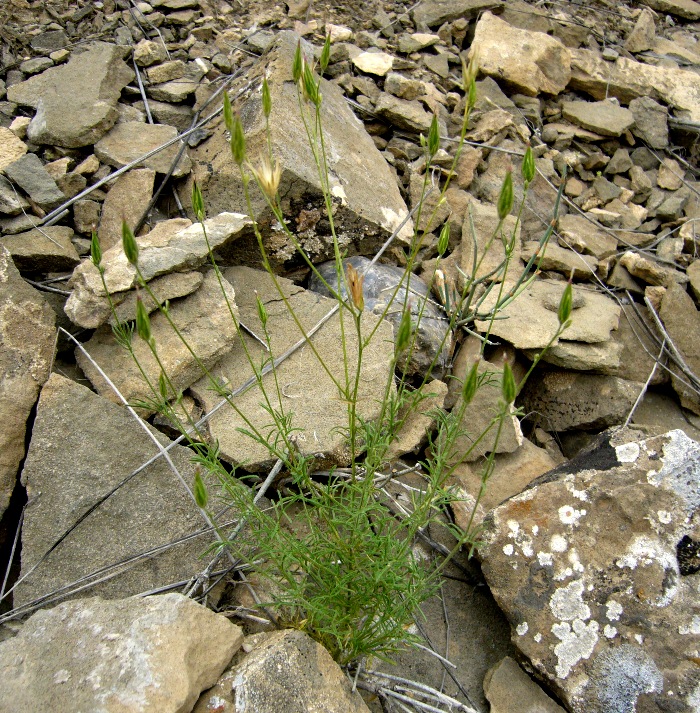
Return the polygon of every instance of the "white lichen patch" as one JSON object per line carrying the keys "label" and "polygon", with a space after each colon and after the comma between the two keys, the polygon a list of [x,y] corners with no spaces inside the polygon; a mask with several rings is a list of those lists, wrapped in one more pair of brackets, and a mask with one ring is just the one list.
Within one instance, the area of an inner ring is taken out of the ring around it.
{"label": "white lichen patch", "polygon": [[537,525],[533,525],[531,529],[533,536],[537,536],[539,532],[539,526]]}
{"label": "white lichen patch", "polygon": [[609,621],[618,621],[623,611],[622,605],[618,602],[610,598],[606,603],[606,616]]}
{"label": "white lichen patch", "polygon": [[550,547],[553,552],[562,553],[566,551],[568,547],[568,543],[566,538],[562,535],[556,534],[550,539]]}
{"label": "white lichen patch", "polygon": [[610,639],[614,638],[617,634],[617,628],[611,625],[605,625],[604,629],[603,630],[604,636],[609,639]]}
{"label": "white lichen patch", "polygon": [[558,513],[561,522],[566,525],[578,525],[579,519],[587,513],[585,509],[578,510],[568,504],[559,508]]}
{"label": "white lichen patch", "polygon": [[532,540],[529,536],[525,536],[520,540],[519,544],[522,552],[525,557],[530,558],[534,556],[534,550]]}
{"label": "white lichen patch", "polygon": [[664,583],[662,592],[655,599],[649,598],[648,603],[654,606],[661,607],[667,606],[674,600],[678,590],[678,582],[680,575],[678,568],[678,563],[675,552],[664,549],[660,542],[645,536],[637,536],[629,545],[625,554],[616,561],[617,567],[621,569],[628,568],[632,570],[642,567],[652,567],[657,566],[663,569],[665,573],[672,572],[673,576],[664,575],[662,579]]}
{"label": "white lichen patch", "polygon": [[567,490],[572,496],[581,501],[588,501],[588,495],[587,491],[583,490],[579,490],[575,488],[573,482],[567,482],[565,486]]}
{"label": "white lichen patch", "polygon": [[690,624],[687,625],[683,624],[679,625],[678,630],[680,635],[700,635],[700,615],[694,615]]}
{"label": "white lichen patch", "polygon": [[510,538],[515,538],[518,534],[520,530],[520,526],[518,522],[514,520],[507,520],[507,526],[509,531],[508,536]]}
{"label": "white lichen patch", "polygon": [[635,636],[634,637],[638,644],[641,645],[644,643],[644,639],[643,635],[639,634],[635,634]]}
{"label": "white lichen patch", "polygon": [[576,580],[563,587],[557,589],[552,596],[549,603],[550,608],[555,618],[564,621],[571,621],[577,619],[585,621],[590,618],[591,614],[589,606],[584,602],[582,597],[584,589],[583,581]]}
{"label": "white lichen patch", "polygon": [[659,522],[663,524],[667,524],[671,523],[672,519],[671,513],[665,510],[657,510],[657,515]]}
{"label": "white lichen patch", "polygon": [[512,543],[509,543],[503,546],[503,552],[506,556],[510,556],[513,555],[514,551],[514,547]]}
{"label": "white lichen patch", "polygon": [[542,566],[553,566],[553,557],[552,553],[548,552],[538,552],[537,555],[538,563]]}
{"label": "white lichen patch", "polygon": [[599,626],[597,621],[593,620],[587,624],[579,619],[575,619],[572,624],[561,622],[553,625],[551,631],[561,642],[555,646],[554,652],[558,660],[555,670],[558,677],[564,679],[568,676],[571,670],[579,661],[590,657],[598,640],[598,632]]}
{"label": "white lichen patch", "polygon": [[528,624],[527,622],[523,622],[517,626],[516,629],[516,633],[520,636],[522,636],[526,634],[529,628]]}
{"label": "white lichen patch", "polygon": [[631,442],[615,447],[618,462],[623,463],[634,463],[638,458],[640,454],[640,448],[639,444],[635,442]]}
{"label": "white lichen patch", "polygon": [[664,435],[663,455],[661,459],[662,465],[659,471],[651,470],[647,474],[647,481],[651,484],[658,487],[664,487],[673,491],[685,501],[688,512],[692,512],[700,508],[700,489],[697,485],[700,481],[700,444],[689,438],[682,430],[674,430]]}
{"label": "white lichen patch", "polygon": [[573,569],[570,567],[566,567],[558,571],[554,576],[555,581],[562,581],[568,578],[573,576]]}
{"label": "white lichen patch", "polygon": [[542,634],[538,632],[533,637],[533,638],[536,643],[540,643],[542,639]]}

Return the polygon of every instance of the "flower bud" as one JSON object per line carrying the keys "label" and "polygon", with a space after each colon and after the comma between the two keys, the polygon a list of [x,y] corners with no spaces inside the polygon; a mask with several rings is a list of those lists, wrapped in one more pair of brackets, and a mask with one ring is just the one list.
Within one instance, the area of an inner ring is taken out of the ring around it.
{"label": "flower bud", "polygon": [[204,203],[201,191],[196,181],[193,181],[192,193],[192,197],[191,199],[193,211],[197,219],[201,222],[203,222],[205,218]]}
{"label": "flower bud", "polygon": [[197,469],[195,473],[193,493],[196,504],[200,509],[205,509],[208,502],[208,495],[207,490],[202,478],[199,470]]}
{"label": "flower bud", "polygon": [[256,297],[258,316],[262,326],[265,330],[268,319],[268,314],[266,308],[264,304],[261,300],[256,291]]}
{"label": "flower bud", "polygon": [[529,184],[534,179],[535,173],[535,166],[534,159],[531,147],[528,145],[523,160],[521,169],[523,178],[526,184]]}
{"label": "flower bud", "polygon": [[571,281],[566,286],[563,292],[558,309],[558,320],[560,325],[565,325],[569,319],[571,314],[573,298]]}
{"label": "flower bud", "polygon": [[329,62],[330,57],[331,39],[330,34],[327,34],[321,54],[320,59],[320,63],[321,73],[325,72]]}
{"label": "flower bud", "polygon": [[95,230],[92,231],[90,252],[91,256],[91,260],[96,267],[99,267],[102,259],[102,255],[101,248],[97,234]]}
{"label": "flower bud", "polygon": [[270,116],[272,103],[271,101],[271,97],[268,83],[266,78],[263,78],[262,89],[262,105],[264,114],[267,119]]}
{"label": "flower bud", "polygon": [[293,80],[296,84],[299,82],[302,76],[303,68],[303,61],[301,47],[301,42],[299,39],[293,60],[292,67],[292,72]]}
{"label": "flower bud", "polygon": [[462,391],[462,399],[465,404],[469,404],[473,399],[478,387],[478,369],[479,363],[477,360],[472,366],[463,384]]}
{"label": "flower bud", "polygon": [[146,342],[150,344],[152,339],[150,321],[150,317],[141,297],[137,297],[136,310],[136,327],[138,335]]}
{"label": "flower bud", "polygon": [[158,384],[159,388],[159,392],[164,401],[168,399],[168,391],[167,380],[164,372],[162,371],[160,372]]}
{"label": "flower bud", "polygon": [[450,233],[450,224],[447,222],[442,226],[438,241],[438,247],[437,245],[438,254],[442,257],[445,253],[449,245]]}
{"label": "flower bud", "polygon": [[404,309],[397,333],[395,348],[397,354],[403,351],[408,346],[411,336],[412,329],[410,304]]}
{"label": "flower bud", "polygon": [[428,154],[431,159],[437,152],[440,146],[440,139],[438,122],[436,114],[433,114],[428,136]]}
{"label": "flower bud", "polygon": [[231,136],[230,141],[231,150],[234,161],[240,166],[245,159],[245,138],[242,125],[239,117],[236,113],[232,119],[232,125],[230,129]]}
{"label": "flower bud", "polygon": [[363,291],[364,275],[359,274],[352,264],[347,263],[346,268],[346,276],[351,298],[358,311],[362,312],[364,308],[364,298]]}
{"label": "flower bud", "polygon": [[513,202],[513,194],[512,171],[508,170],[503,182],[497,204],[497,211],[499,220],[503,221],[509,214],[512,208]]}
{"label": "flower bud", "polygon": [[515,399],[516,395],[516,387],[513,372],[508,362],[505,362],[503,366],[502,391],[503,400],[508,404],[512,403]]}
{"label": "flower bud", "polygon": [[122,221],[122,244],[124,253],[129,263],[136,266],[138,259],[139,249],[133,233],[131,229],[125,221]]}

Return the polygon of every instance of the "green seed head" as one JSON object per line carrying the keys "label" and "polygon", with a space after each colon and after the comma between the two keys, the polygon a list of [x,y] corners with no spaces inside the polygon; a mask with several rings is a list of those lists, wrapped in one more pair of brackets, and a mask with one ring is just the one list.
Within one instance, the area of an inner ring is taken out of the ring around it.
{"label": "green seed head", "polygon": [[161,371],[159,378],[158,384],[159,388],[159,392],[164,401],[168,399],[168,393],[167,380],[165,374]]}
{"label": "green seed head", "polygon": [[91,239],[91,260],[96,267],[99,267],[102,259],[102,254],[101,249],[96,231],[93,229]]}
{"label": "green seed head", "polygon": [[437,152],[440,146],[440,139],[438,122],[436,114],[433,114],[428,136],[428,152],[431,159]]}
{"label": "green seed head", "polygon": [[526,184],[529,184],[534,179],[535,173],[535,166],[534,159],[531,147],[528,145],[524,156],[521,169],[523,178]]}
{"label": "green seed head", "polygon": [[197,469],[195,473],[193,493],[195,498],[196,505],[201,509],[205,509],[208,502],[208,495],[207,490],[202,478],[199,470]]}
{"label": "green seed head", "polygon": [[239,116],[235,114],[232,120],[232,125],[230,131],[231,134],[230,143],[232,155],[234,160],[239,166],[242,165],[245,159],[246,148],[245,143],[245,138],[242,125]]}
{"label": "green seed head", "polygon": [[472,366],[463,384],[462,391],[462,398],[465,404],[469,404],[473,399],[478,387],[478,370],[479,362],[477,361]]}
{"label": "green seed head", "polygon": [[509,364],[505,361],[503,368],[502,390],[502,394],[505,402],[508,404],[512,403],[515,399],[516,395],[516,387],[513,373]]}
{"label": "green seed head", "polygon": [[508,170],[504,179],[497,204],[497,210],[499,219],[502,221],[509,215],[513,205],[513,192],[512,171]]}
{"label": "green seed head", "polygon": [[438,254],[442,257],[445,253],[449,245],[450,233],[450,224],[446,222],[443,224],[438,241]]}
{"label": "green seed head", "polygon": [[270,117],[272,105],[270,91],[268,83],[265,77],[262,84],[262,101],[263,111],[266,118]]}
{"label": "green seed head", "polygon": [[196,181],[194,181],[192,191],[192,199],[191,197],[193,211],[197,219],[201,222],[203,222],[205,218],[205,214],[203,197],[200,189]]}
{"label": "green seed head", "polygon": [[268,319],[268,314],[266,308],[264,304],[259,297],[256,291],[256,296],[258,315],[262,326],[265,330]]}
{"label": "green seed head", "polygon": [[138,335],[146,342],[150,343],[152,339],[150,320],[147,310],[141,298],[138,296],[136,307],[136,327]]}
{"label": "green seed head", "polygon": [[299,41],[296,50],[292,66],[292,72],[293,80],[296,84],[299,82],[302,76],[303,68],[303,61],[301,47],[301,41]]}
{"label": "green seed head", "polygon": [[133,233],[131,229],[125,221],[122,221],[122,243],[124,252],[127,259],[132,265],[137,265],[138,259],[139,249]]}
{"label": "green seed head", "polygon": [[321,54],[320,59],[320,63],[321,73],[325,72],[328,65],[330,56],[331,40],[330,34],[327,34]]}
{"label": "green seed head", "polygon": [[570,281],[566,286],[563,292],[558,309],[558,320],[560,325],[566,324],[570,317],[572,309],[573,294],[572,293],[572,285]]}
{"label": "green seed head", "polygon": [[396,337],[396,352],[397,354],[401,352],[408,346],[411,336],[412,329],[410,304],[406,306],[403,312],[401,320]]}

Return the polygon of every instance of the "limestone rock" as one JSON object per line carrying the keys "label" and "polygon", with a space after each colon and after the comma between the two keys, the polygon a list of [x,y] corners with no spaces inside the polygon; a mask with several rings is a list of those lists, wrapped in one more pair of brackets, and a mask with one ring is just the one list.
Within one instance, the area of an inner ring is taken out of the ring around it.
{"label": "limestone rock", "polygon": [[655,149],[662,149],[668,147],[668,109],[651,98],[646,96],[633,99],[629,104],[629,109],[633,114],[635,123],[631,130],[633,134],[639,137]]}
{"label": "limestone rock", "polygon": [[[94,145],[95,155],[102,161],[116,168],[120,168],[159,147],[177,136],[177,130],[170,126],[128,121],[119,123]],[[159,173],[167,173],[175,160],[182,145],[182,141],[178,141],[142,162],[143,166]],[[179,160],[172,174],[174,178],[182,177],[190,172],[192,165],[186,149],[184,154]]]}
{"label": "limestone rock", "polygon": [[105,251],[121,241],[122,221],[126,221],[132,230],[145,211],[151,198],[155,177],[155,171],[149,168],[134,169],[117,178],[114,184],[109,191],[103,205],[98,233],[101,249]]}
{"label": "limestone rock", "polygon": [[80,258],[71,240],[74,234],[71,228],[63,226],[49,226],[26,232],[4,237],[2,243],[10,252],[17,268],[23,272],[39,273],[69,271],[75,268],[80,262]]}
{"label": "limestone rock", "polygon": [[27,145],[20,139],[9,129],[5,127],[0,127],[0,171],[2,171],[9,165],[27,153]]}
{"label": "limestone rock", "polygon": [[[237,312],[234,289],[224,280],[222,288],[212,270],[207,274],[201,287],[191,295],[171,304],[169,312],[171,319],[186,338],[189,346],[185,346],[161,311],[151,317],[151,329],[162,365],[175,390],[184,390],[203,376],[193,352],[205,369],[211,367],[235,345],[237,327],[228,309],[233,309],[235,317]],[[111,330],[103,325],[84,346],[92,358],[105,372],[128,402],[153,398],[152,393],[139,369],[127,351],[117,343]],[[144,341],[134,335],[132,344],[136,358],[152,384],[158,385],[161,368]],[[118,401],[118,397],[81,351],[76,350],[76,360],[98,392],[112,401]]]}
{"label": "limestone rock", "polygon": [[632,30],[625,41],[625,49],[632,53],[642,52],[651,49],[653,45],[655,37],[655,17],[653,12],[647,8],[644,8],[638,18]]}
{"label": "limestone rock", "polygon": [[65,711],[101,711],[105,713],[180,713],[191,710],[201,691],[213,685],[243,641],[242,631],[224,617],[177,593],[169,593],[162,596],[106,601],[97,597],[61,604],[53,609],[40,611],[30,618],[16,637],[0,644],[0,669],[4,672],[0,684],[0,696],[6,713],[37,713],[51,709]]}
{"label": "limestone rock", "polygon": [[216,688],[203,694],[192,713],[207,713],[213,710],[222,710],[219,706],[230,705],[223,712],[245,709],[259,713],[370,713],[358,692],[353,692],[348,678],[323,647],[301,631],[288,629],[249,637],[245,643],[255,647],[222,676]]}
{"label": "limestone rock", "polygon": [[[173,219],[158,223],[154,229],[147,234],[136,238],[139,249],[139,268],[145,281],[175,271],[189,270],[202,266],[208,259],[208,250],[201,224],[192,224],[188,219]],[[95,328],[103,324],[110,316],[109,304],[104,295],[104,287],[98,271],[90,260],[85,260],[76,268],[70,282],[73,292],[66,302],[65,312],[75,324],[89,328]],[[102,264],[106,286],[111,294],[127,291],[135,287],[138,281],[135,268],[127,262],[121,242],[104,252]],[[238,239],[250,230],[251,222],[244,214],[224,213],[204,221],[210,248],[215,251],[226,247],[229,242]]]}
{"label": "limestone rock", "polygon": [[512,658],[506,657],[489,670],[484,680],[484,690],[490,705],[490,713],[511,713],[516,710],[520,713],[564,713],[564,709],[552,699],[532,680]]}
{"label": "limestone rock", "polygon": [[[329,168],[330,189],[335,207],[334,220],[341,249],[370,254],[396,229],[408,213],[390,169],[363,126],[351,111],[338,87],[323,79],[320,88],[322,93],[321,116]],[[301,245],[315,262],[334,257],[318,173],[299,112],[296,86],[292,80],[292,61],[297,48],[298,36],[282,31],[268,51],[246,77],[245,82],[266,73],[272,100],[270,120],[272,152],[282,169],[279,191],[283,210]],[[243,193],[238,166],[231,160],[231,152],[223,123],[214,130],[213,135],[190,152],[194,164],[193,178],[199,183],[208,211],[237,210],[247,214],[248,210]],[[275,222],[266,202],[256,187],[251,185],[253,214],[261,226],[267,250],[274,265],[302,265],[302,260],[285,236],[270,229]],[[237,107],[243,123],[250,162],[257,164],[268,151],[264,117],[260,93],[252,93]],[[260,266],[260,257],[257,243],[254,238],[243,246],[237,246],[236,262]],[[398,240],[403,244],[412,237],[412,222],[399,229]],[[302,42],[302,48],[311,58],[312,50]]]}
{"label": "limestone rock", "polygon": [[692,121],[700,122],[700,76],[691,71],[645,64],[619,56],[614,62],[605,61],[597,52],[583,49],[571,50],[571,76],[570,87],[582,90],[599,100],[614,96],[624,103],[628,103],[634,98],[646,96],[662,101],[676,108],[679,115]]}
{"label": "limestone rock", "polygon": [[[293,437],[303,455],[317,454],[318,467],[349,464],[350,458],[346,436],[339,430],[347,427],[347,405],[309,345],[296,351],[277,367],[277,380],[281,388],[281,404],[277,401],[273,374],[264,377],[263,383],[274,407],[292,415],[292,427],[299,429]],[[246,392],[232,398],[233,404],[250,420],[247,425],[233,409],[225,407],[216,412],[209,421],[210,434],[219,442],[223,458],[257,472],[273,465],[276,460],[265,446],[239,431],[253,427],[266,434],[270,431],[271,416],[263,407],[264,397],[255,385]],[[235,286],[242,322],[257,334],[264,334],[258,315],[256,292],[268,312],[267,329],[270,335],[273,357],[277,357],[303,337],[269,276],[263,272],[241,267],[225,270],[225,277]],[[380,414],[381,404],[377,394],[383,394],[392,375],[393,341],[390,324],[379,326],[369,346],[364,350],[357,405],[358,417],[370,421]],[[211,371],[213,377],[235,389],[254,374],[238,339],[244,339],[256,365],[270,357],[252,337],[242,334],[230,342],[231,350]],[[310,291],[306,291],[283,278],[277,278],[290,304],[305,330],[309,330],[337,303]],[[339,319],[336,314],[311,339],[316,353],[323,359],[334,379],[345,386],[343,351]],[[207,411],[221,400],[212,390],[208,380],[204,377],[191,388]],[[348,321],[344,319],[348,355],[356,354],[356,336]],[[366,309],[362,321],[365,335],[377,325],[377,318]],[[350,375],[354,373],[353,361],[350,355]]]}
{"label": "limestone rock", "polygon": [[590,221],[580,215],[568,214],[558,218],[558,231],[561,236],[560,245],[571,247],[584,254],[591,255],[600,260],[613,255],[617,250],[618,241],[613,234],[603,230]]}
{"label": "limestone rock", "polygon": [[543,33],[527,31],[512,27],[489,12],[485,12],[478,21],[473,44],[470,53],[477,52],[479,70],[487,75],[505,81],[527,96],[536,96],[542,92],[555,95],[563,91],[570,80],[570,51],[556,39]]}
{"label": "limestone rock", "polygon": [[[428,377],[431,373],[437,378],[443,376],[447,367],[451,343],[448,321],[443,314],[429,299],[429,288],[421,278],[411,274],[409,288],[412,320],[416,323],[416,338],[408,364],[404,365],[399,358],[397,369],[406,369],[407,376]],[[377,264],[370,266],[370,260],[361,256],[345,259],[344,266],[351,264],[364,279],[363,291],[366,309],[381,317],[386,312],[386,319],[391,323],[396,334],[401,320],[406,293],[405,282],[401,281],[405,272],[399,268],[387,265]],[[337,289],[337,275],[335,263],[331,261],[318,266],[319,274],[331,288]],[[309,288],[329,297],[332,295],[318,277],[313,274]],[[401,283],[402,287],[397,291],[393,302],[387,311],[388,301],[394,294],[395,288]],[[346,297],[345,288],[341,285],[341,293]]]}
{"label": "limestone rock", "polygon": [[632,275],[650,285],[658,285],[669,287],[675,284],[684,284],[688,282],[688,278],[686,274],[669,266],[660,263],[652,258],[636,252],[628,251],[621,256],[619,263]]}
{"label": "limestone rock", "polygon": [[588,130],[593,131],[604,136],[611,136],[616,137],[621,135],[634,124],[635,119],[631,111],[608,101],[590,102],[575,101],[562,103],[562,113],[564,118]]}
{"label": "limestone rock", "polygon": [[[663,296],[659,314],[670,337],[689,369],[697,378],[700,373],[700,313],[684,288],[677,284],[669,287]],[[700,397],[695,389],[687,384],[688,379],[674,363],[671,367],[673,388],[679,396],[682,405],[700,415]]]}
{"label": "limestone rock", "polygon": [[[110,403],[85,387],[54,373],[43,388],[22,477],[29,496],[22,533],[22,577],[29,572],[54,544],[56,548],[16,587],[14,605],[23,605],[90,574],[95,581],[96,571],[199,531],[206,525],[195,505],[163,458],[157,460],[117,489],[92,512],[88,512],[157,452],[154,443],[123,407]],[[110,572],[118,575],[91,587],[89,592],[110,598],[128,596],[189,578],[202,567],[199,557],[212,540],[210,533],[204,533],[148,558],[118,566]],[[195,477],[190,451],[177,445],[169,454],[190,488]],[[59,538],[85,516],[84,520],[58,545]],[[171,442],[152,429],[162,447]]]}
{"label": "limestone rock", "polygon": [[17,216],[30,207],[29,203],[4,176],[0,176],[0,213],[11,216]]}
{"label": "limestone rock", "polygon": [[134,73],[123,61],[123,50],[115,45],[96,41],[84,52],[74,53],[67,64],[49,69],[25,81],[8,88],[8,99],[21,105],[34,107],[37,111],[28,129],[28,138],[35,143],[57,145],[69,148],[77,148],[95,143],[114,125],[118,117],[116,106],[122,89],[134,78]]}
{"label": "limestone rock", "polygon": [[[574,280],[589,279],[595,273],[598,266],[598,260],[593,256],[581,254],[570,249],[552,243],[548,244],[544,253],[538,261],[539,268],[543,270],[558,272],[567,277],[573,276]],[[522,258],[527,261],[539,252],[540,244],[536,241],[530,241],[523,244],[522,249]]]}
{"label": "limestone rock", "polygon": [[3,377],[0,381],[0,410],[3,426],[0,432],[0,515],[5,511],[15,485],[19,465],[25,454],[25,434],[27,420],[36,401],[40,390],[50,373],[55,340],[55,313],[41,295],[21,278],[8,250],[0,245],[0,366]]}
{"label": "limestone rock", "polygon": [[408,101],[383,92],[375,102],[375,111],[396,127],[410,131],[428,133],[433,117],[425,110],[419,101]]}
{"label": "limestone rock", "polygon": [[383,52],[364,52],[352,58],[352,62],[355,67],[362,72],[380,77],[384,77],[387,73],[391,71],[393,64],[393,56]]}
{"label": "limestone rock", "polygon": [[[623,345],[614,338],[607,341],[594,343],[561,340],[547,350],[542,358],[544,362],[566,369],[578,371],[588,371],[606,374],[616,374],[623,362]],[[538,350],[525,350],[525,354],[531,359],[535,360]]]}
{"label": "limestone rock", "polygon": [[480,15],[482,11],[496,9],[506,4],[500,0],[426,0],[415,7],[413,11],[413,18],[417,26],[435,27],[461,18],[472,19]]}
{"label": "limestone rock", "polygon": [[685,713],[697,710],[697,676],[687,658],[695,656],[700,639],[697,627],[698,575],[687,553],[697,548],[697,531],[692,528],[699,508],[700,445],[677,430],[642,442],[630,436],[604,434],[593,448],[534,482],[529,489],[502,504],[488,516],[480,553],[483,573],[495,597],[511,623],[513,641],[539,675],[545,677],[572,713],[604,713],[641,710],[657,713],[670,709]]}
{"label": "limestone rock", "polygon": [[695,0],[643,0],[644,3],[659,12],[668,13],[690,20],[696,21],[700,19],[700,4]]}
{"label": "limestone rock", "polygon": [[57,206],[65,200],[65,196],[59,189],[56,183],[46,170],[37,155],[32,153],[27,153],[5,167],[4,172],[6,176],[24,190],[35,203],[44,209],[50,209]]}
{"label": "limestone rock", "polygon": [[[541,349],[546,346],[558,328],[557,310],[566,283],[547,280],[536,280],[499,314],[505,318],[494,320],[491,331],[493,335],[505,339],[519,349]],[[611,330],[617,328],[621,308],[607,296],[581,286],[574,286],[573,291],[573,307],[571,315],[572,325],[562,334],[562,340],[595,343],[608,341]],[[490,296],[481,307],[482,313],[491,308],[496,298]],[[476,321],[476,327],[481,330],[487,330],[487,321]]]}
{"label": "limestone rock", "polygon": [[550,431],[564,431],[574,429],[593,430],[623,423],[642,389],[643,383],[628,381],[618,377],[574,372],[550,371],[531,376],[521,394],[521,404],[534,425]]}

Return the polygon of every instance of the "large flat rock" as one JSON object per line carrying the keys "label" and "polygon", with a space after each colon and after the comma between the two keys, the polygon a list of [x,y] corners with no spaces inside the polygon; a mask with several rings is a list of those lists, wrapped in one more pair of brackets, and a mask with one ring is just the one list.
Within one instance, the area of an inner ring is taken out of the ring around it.
{"label": "large flat rock", "polygon": [[[317,454],[317,465],[348,465],[351,456],[345,434],[348,424],[348,405],[308,344],[294,353],[277,368],[278,396],[273,375],[269,374],[262,380],[272,407],[291,415],[296,446],[304,456]],[[209,421],[211,435],[218,440],[223,459],[255,471],[266,469],[276,461],[266,447],[239,430],[254,427],[265,437],[274,437],[271,415],[264,408],[265,400],[258,386],[253,386],[248,391],[233,398],[234,410],[227,406],[219,410]],[[257,311],[256,292],[268,311],[268,326],[273,358],[304,337],[267,273],[238,266],[225,271],[226,278],[235,286],[242,322],[260,336],[264,335]],[[382,398],[393,373],[393,331],[389,322],[382,322],[363,353],[357,408],[358,419],[371,420],[380,416]],[[279,284],[305,330],[309,330],[335,305],[335,301],[296,286],[290,281],[279,278]],[[345,386],[345,374],[340,320],[336,313],[311,339],[316,351],[325,362],[334,379]],[[213,377],[235,388],[242,385],[253,373],[242,346],[238,343],[212,370]],[[211,389],[208,379],[202,379],[191,388],[208,411],[221,400]],[[351,380],[356,370],[356,337],[352,323],[346,312],[344,322]],[[256,366],[270,357],[252,337],[241,335]],[[379,318],[365,310],[362,320],[363,333],[367,335],[377,324]]]}
{"label": "large flat rock", "polygon": [[9,251],[0,245],[0,370],[4,376],[0,380],[0,414],[3,426],[0,430],[0,516],[6,508],[15,485],[19,466],[25,454],[25,435],[27,420],[37,400],[41,387],[48,378],[51,369],[55,340],[55,313],[39,292],[23,280],[14,264]]}
{"label": "large flat rock", "polygon": [[[69,528],[158,451],[154,443],[124,408],[111,403],[81,385],[54,373],[43,388],[22,477],[29,499],[22,531],[22,577],[29,572]],[[130,479],[88,515],[15,590],[14,606],[25,604],[98,570],[201,530],[207,524],[175,475],[162,457]],[[92,587],[87,592],[111,598],[128,596],[189,578],[203,567],[199,557],[213,539],[209,532],[150,557],[114,568],[118,575]],[[169,454],[190,487],[195,474],[190,451],[178,445]],[[163,447],[169,444],[168,439],[152,430]]]}
{"label": "large flat rock", "polygon": [[[320,88],[323,96],[321,115],[328,168],[329,189],[333,197],[335,225],[341,250],[370,255],[397,228],[408,212],[391,170],[362,124],[349,108],[339,88],[322,78]],[[333,258],[333,247],[321,192],[321,183],[300,111],[296,86],[292,79],[292,63],[298,40],[296,34],[283,32],[277,36],[273,45],[246,77],[246,81],[267,76],[272,102],[272,111],[269,122],[272,153],[282,168],[279,192],[285,217],[301,245],[316,262]],[[223,121],[209,139],[190,151],[193,164],[193,177],[201,187],[207,209],[213,213],[234,210],[247,214],[248,210],[238,167],[232,159]],[[254,217],[260,222],[271,261],[275,264],[301,264],[294,247],[281,232],[273,230],[275,221],[261,193],[253,182],[250,189]],[[266,126],[260,94],[255,92],[236,106],[244,126],[248,159],[256,166],[268,153]],[[261,264],[257,242],[253,238],[245,247],[237,246],[236,262],[257,266]],[[413,234],[410,220],[399,232],[399,240],[405,243]],[[304,110],[313,126],[313,106],[303,102]],[[307,57],[312,58],[313,49],[302,42]]]}
{"label": "large flat rock", "polygon": [[122,89],[134,78],[134,73],[123,60],[124,48],[104,42],[95,42],[84,52],[75,52],[67,64],[49,69],[25,81],[8,88],[8,99],[21,105],[34,107],[37,111],[28,128],[28,138],[35,143],[56,145],[68,148],[76,148],[93,144],[101,138],[116,122],[119,116],[116,106]]}
{"label": "large flat rock", "polygon": [[693,713],[698,710],[697,666],[693,663],[700,645],[700,579],[697,553],[699,544],[696,522],[700,500],[700,445],[678,430],[642,441],[623,432],[618,435],[604,434],[594,448],[538,479],[528,489],[504,502],[487,517],[479,551],[487,583],[511,624],[513,642],[539,676],[544,678],[573,713],[625,713],[635,711]]}
{"label": "large flat rock", "polygon": [[0,644],[0,695],[5,713],[42,713],[47,710],[66,711],[91,711],[103,713],[184,713],[191,710],[201,691],[212,686],[243,642],[242,631],[224,617],[177,593],[162,596],[106,601],[97,597],[64,603],[52,609],[40,611],[30,618],[16,637]]}

